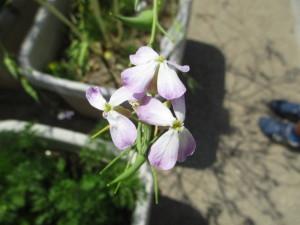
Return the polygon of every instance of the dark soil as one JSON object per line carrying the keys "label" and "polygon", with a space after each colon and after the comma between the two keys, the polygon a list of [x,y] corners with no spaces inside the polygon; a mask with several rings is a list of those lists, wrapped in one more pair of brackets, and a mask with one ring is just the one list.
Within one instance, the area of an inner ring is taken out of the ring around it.
{"label": "dark soil", "polygon": [[36,121],[43,124],[64,128],[84,133],[88,133],[94,128],[97,123],[97,120],[84,117],[80,115],[75,112],[74,116],[70,119],[61,120],[57,117],[59,113],[70,110],[73,111],[71,107],[67,104],[64,101],[61,97],[52,93],[42,90],[39,91],[40,102],[38,103],[36,102],[30,97],[21,89],[11,90],[2,88],[0,91],[0,120],[14,119],[18,120],[31,121]]}

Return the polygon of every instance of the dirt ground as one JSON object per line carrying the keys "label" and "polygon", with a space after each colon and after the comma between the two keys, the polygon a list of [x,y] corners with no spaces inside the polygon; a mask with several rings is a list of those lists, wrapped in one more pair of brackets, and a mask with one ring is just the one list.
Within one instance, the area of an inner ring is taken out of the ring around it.
{"label": "dirt ground", "polygon": [[[158,205],[153,204],[150,225],[298,225],[300,221],[300,190],[300,156],[299,152],[273,142],[261,134],[256,122],[262,116],[273,116],[266,104],[273,99],[285,99],[300,102],[299,84],[300,80],[299,51],[297,44],[295,27],[290,0],[254,0],[250,1],[230,0],[194,0],[183,63],[191,66],[189,74],[195,87],[187,92],[187,118],[184,124],[193,134],[197,142],[196,152],[183,163],[179,163],[172,171],[158,171],[160,201]],[[57,120],[57,113],[71,108],[58,97],[43,91],[41,104],[37,105],[21,91],[0,89],[0,119],[15,118],[25,120],[37,119],[41,122],[88,133],[93,128],[96,121],[76,114],[72,120]]]}
{"label": "dirt ground", "polygon": [[[297,45],[295,27],[290,1],[286,0],[243,1],[233,0],[195,0],[193,4],[187,44],[183,62],[191,66],[190,74],[199,86],[187,95],[188,108],[186,125],[194,135],[197,141],[197,149],[194,155],[171,171],[159,173],[159,186],[163,197],[162,203],[152,211],[160,220],[154,219],[151,224],[222,225],[295,225],[300,224],[299,204],[300,190],[300,153],[287,147],[272,142],[261,133],[256,123],[261,116],[273,116],[266,104],[273,99],[286,99],[300,103],[299,84],[300,79],[299,50]],[[176,217],[170,223],[169,217]]]}

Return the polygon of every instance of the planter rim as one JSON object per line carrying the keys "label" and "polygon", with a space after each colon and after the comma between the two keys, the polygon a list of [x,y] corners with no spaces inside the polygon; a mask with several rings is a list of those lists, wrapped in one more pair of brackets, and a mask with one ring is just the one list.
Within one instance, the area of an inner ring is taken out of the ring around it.
{"label": "planter rim", "polygon": [[[36,132],[37,137],[41,138],[47,141],[51,141],[56,143],[57,145],[62,144],[67,144],[68,148],[72,147],[72,152],[78,152],[82,146],[88,143],[90,139],[87,135],[77,132],[61,128],[40,124],[34,124],[31,129]],[[131,225],[147,225],[149,218],[152,197],[153,191],[153,181],[150,169],[147,163],[140,168],[139,173],[139,177],[145,185],[145,189],[147,197],[148,198],[144,199],[142,194],[137,201],[136,209],[133,212]],[[13,131],[18,132],[24,129],[24,127],[30,123],[26,122],[17,120],[5,120],[0,122],[0,131]],[[113,144],[107,141],[97,140],[99,144],[99,142],[108,146],[108,149],[112,149],[112,153],[115,155],[121,152],[115,148]],[[91,144],[93,145],[89,145],[90,148],[95,150],[95,145]]]}

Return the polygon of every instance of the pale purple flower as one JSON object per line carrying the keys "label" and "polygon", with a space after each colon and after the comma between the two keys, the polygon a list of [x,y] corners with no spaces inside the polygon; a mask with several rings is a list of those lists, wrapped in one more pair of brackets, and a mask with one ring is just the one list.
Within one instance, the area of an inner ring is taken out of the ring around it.
{"label": "pale purple flower", "polygon": [[133,93],[145,93],[156,73],[157,73],[157,90],[160,95],[164,98],[170,100],[181,97],[186,91],[186,88],[180,80],[177,74],[173,68],[174,67],[183,72],[188,72],[190,68],[186,64],[185,66],[181,66],[172,61],[168,61],[163,58],[163,56],[159,56],[153,49],[149,47],[144,46],[139,48],[135,55],[130,55],[130,62],[136,66],[124,70],[121,74],[123,84],[127,89]]}
{"label": "pale purple flower", "polygon": [[185,128],[183,123],[185,118],[185,106],[184,95],[179,98],[172,100],[172,104],[176,117],[176,119],[170,110],[162,103],[158,100],[154,98],[149,97],[145,97],[142,104],[138,107],[137,114],[140,120],[152,125],[163,126],[168,126],[169,128],[151,147],[149,153],[148,158],[151,164],[164,170],[170,169],[174,167],[177,161],[181,162],[185,161],[186,157],[193,154],[196,147],[196,143],[193,137],[189,131]]}
{"label": "pale purple flower", "polygon": [[90,104],[94,107],[102,111],[103,111],[103,117],[109,121],[110,127],[110,131],[113,142],[119,149],[125,149],[131,146],[135,141],[137,137],[137,130],[134,124],[125,116],[118,112],[116,107],[125,101],[132,97],[130,92],[124,87],[122,87],[117,90],[113,94],[108,102],[103,98],[102,93],[99,87],[90,87],[86,92],[86,97]]}

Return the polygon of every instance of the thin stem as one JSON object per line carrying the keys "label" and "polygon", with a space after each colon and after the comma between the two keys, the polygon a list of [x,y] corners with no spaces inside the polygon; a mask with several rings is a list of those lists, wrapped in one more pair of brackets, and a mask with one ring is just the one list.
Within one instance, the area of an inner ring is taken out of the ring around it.
{"label": "thin stem", "polygon": [[[117,41],[120,41],[122,37],[123,33],[123,29],[121,21],[117,20],[116,22],[118,34],[117,35]],[[113,0],[113,11],[115,15],[119,15],[119,7],[118,0]]]}
{"label": "thin stem", "polygon": [[117,185],[114,191],[114,193],[115,195],[118,191],[120,187],[122,182],[120,181]]}
{"label": "thin stem", "polygon": [[154,0],[153,5],[153,18],[152,27],[150,40],[148,44],[149,47],[153,47],[152,46],[155,40],[156,34],[156,30],[158,18],[158,0]]}
{"label": "thin stem", "polygon": [[110,40],[107,35],[106,30],[104,23],[102,19],[101,11],[99,1],[97,0],[90,0],[90,8],[93,13],[95,17],[100,30],[103,36],[105,42],[107,42],[110,47]]}
{"label": "thin stem", "polygon": [[49,10],[52,13],[66,25],[82,40],[84,39],[79,31],[64,15],[53,6],[45,1],[43,0],[34,0],[38,3]]}
{"label": "thin stem", "polygon": [[165,130],[161,130],[158,135],[153,138],[149,143],[149,145],[153,144],[162,134],[164,131]]}
{"label": "thin stem", "polygon": [[153,137],[156,137],[157,135],[158,130],[158,126],[155,126]]}
{"label": "thin stem", "polygon": [[137,122],[148,125],[148,124],[140,120],[133,116],[129,117]]}
{"label": "thin stem", "polygon": [[[134,155],[134,151],[133,151],[131,156],[127,163],[124,171],[128,170],[128,169],[130,165]],[[121,180],[120,182],[118,182],[117,186],[114,192],[114,194],[116,194],[118,190],[119,189],[122,182]]]}
{"label": "thin stem", "polygon": [[152,166],[151,165],[151,170],[154,182],[154,189],[155,199],[155,203],[158,204],[158,184],[156,172],[154,167]]}
{"label": "thin stem", "polygon": [[109,129],[110,125],[108,125],[96,133],[92,136],[91,135],[91,139],[95,138],[96,137],[104,132]]}
{"label": "thin stem", "polygon": [[173,43],[175,42],[174,38],[172,38],[160,24],[161,23],[157,22],[157,25],[161,32]]}
{"label": "thin stem", "polygon": [[100,176],[102,174],[109,168],[118,160],[125,154],[132,149],[131,148],[130,146],[129,148],[122,152],[116,157],[103,169],[99,172]]}

